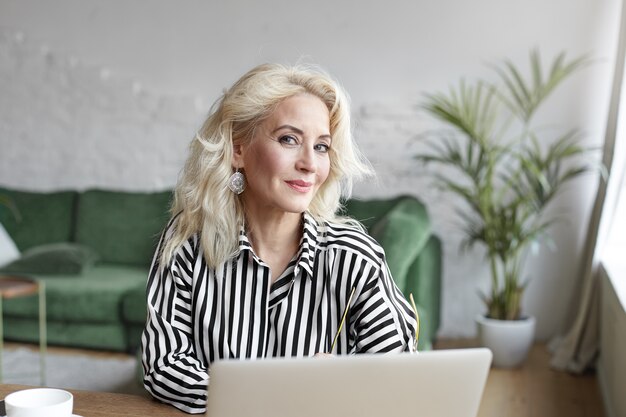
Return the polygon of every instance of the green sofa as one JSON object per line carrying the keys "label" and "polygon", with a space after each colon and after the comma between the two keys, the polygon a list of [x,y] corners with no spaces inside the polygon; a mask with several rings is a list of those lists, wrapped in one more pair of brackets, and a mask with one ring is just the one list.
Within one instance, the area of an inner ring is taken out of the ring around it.
{"label": "green sofa", "polygon": [[[123,315],[122,306],[126,297],[134,291],[145,291],[147,272],[160,232],[168,217],[167,210],[171,196],[171,192],[151,193],[131,193],[96,190],[82,192],[66,191],[47,193],[33,193],[0,188],[0,195],[8,196],[18,209],[21,219],[16,219],[12,213],[0,206],[0,221],[24,256],[36,248],[59,242],[70,242],[92,250],[97,254],[97,263],[85,265],[79,272],[69,263],[49,272],[39,265],[32,266],[35,270],[32,274],[25,270],[24,274],[45,281],[46,293],[48,340],[49,344],[122,351],[132,349],[137,343],[137,334],[129,333],[129,323]],[[4,332],[7,339],[19,341],[37,341],[37,305],[35,297],[6,300],[3,304]],[[64,258],[67,254],[61,253],[57,256]],[[145,301],[140,300],[141,304],[145,310]]]}
{"label": "green sofa", "polygon": [[[58,345],[131,352],[137,349],[146,316],[145,289],[149,265],[161,230],[167,220],[171,192],[144,193],[96,190],[41,193],[0,188],[0,195],[8,196],[16,205],[21,216],[20,221],[5,207],[0,206],[0,221],[22,253],[26,267],[17,264],[18,272],[46,282],[48,343]],[[429,349],[439,327],[441,291],[441,249],[439,239],[431,233],[430,224],[424,205],[412,197],[403,196],[389,200],[351,201],[346,202],[346,212],[362,222],[385,249],[390,269],[399,286],[406,295],[413,293],[421,318],[420,349]],[[7,340],[34,342],[38,337],[37,301],[35,296],[8,300],[3,303],[4,333]],[[47,263],[42,269],[35,263],[42,260]]]}

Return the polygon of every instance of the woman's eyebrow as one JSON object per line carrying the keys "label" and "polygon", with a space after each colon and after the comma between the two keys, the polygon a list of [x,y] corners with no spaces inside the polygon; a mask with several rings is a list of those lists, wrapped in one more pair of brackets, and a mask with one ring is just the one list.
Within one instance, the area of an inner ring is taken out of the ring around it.
{"label": "woman's eyebrow", "polygon": [[[294,126],[287,124],[278,127],[272,131],[272,135],[273,134],[281,130],[286,129],[290,130],[300,135],[303,135],[304,133],[302,130]],[[319,137],[320,138],[326,138],[330,140],[332,140],[332,138],[330,134],[324,134]]]}
{"label": "woman's eyebrow", "polygon": [[276,133],[277,132],[284,129],[288,129],[294,131],[294,132],[299,134],[302,135],[305,133],[300,129],[288,124],[287,124],[277,127],[276,129],[272,131],[272,133]]}

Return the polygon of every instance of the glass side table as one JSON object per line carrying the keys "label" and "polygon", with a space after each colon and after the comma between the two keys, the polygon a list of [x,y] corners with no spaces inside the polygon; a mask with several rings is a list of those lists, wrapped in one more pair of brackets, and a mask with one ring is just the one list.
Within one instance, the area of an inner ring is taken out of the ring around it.
{"label": "glass side table", "polygon": [[46,382],[46,366],[45,362],[47,341],[45,287],[44,282],[25,277],[0,274],[0,383],[3,383],[3,358],[2,358],[4,342],[3,327],[3,319],[2,300],[23,297],[38,294],[39,302],[39,336],[40,358],[40,376],[41,386],[45,386]]}

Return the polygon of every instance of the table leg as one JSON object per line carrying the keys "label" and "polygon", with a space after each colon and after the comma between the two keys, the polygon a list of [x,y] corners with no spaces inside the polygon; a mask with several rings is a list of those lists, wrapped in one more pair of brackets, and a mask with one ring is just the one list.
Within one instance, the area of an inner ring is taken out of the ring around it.
{"label": "table leg", "polygon": [[40,376],[41,386],[46,386],[46,362],[47,332],[46,309],[45,283],[41,281],[38,283],[39,287],[39,328],[40,362]]}
{"label": "table leg", "polygon": [[3,340],[4,342],[3,335],[3,311],[2,300],[2,296],[0,293],[0,385],[3,381],[3,366],[2,368],[3,362]]}

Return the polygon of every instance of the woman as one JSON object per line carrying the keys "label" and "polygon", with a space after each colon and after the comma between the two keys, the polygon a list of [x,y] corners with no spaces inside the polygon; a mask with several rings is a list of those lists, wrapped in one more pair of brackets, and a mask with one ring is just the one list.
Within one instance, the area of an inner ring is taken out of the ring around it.
{"label": "woman", "polygon": [[[202,413],[205,408],[210,363],[220,358],[257,359],[268,357],[412,351],[416,317],[390,276],[382,248],[353,221],[336,215],[342,195],[349,196],[353,179],[370,173],[351,137],[348,99],[340,87],[326,74],[306,68],[261,65],[248,72],[221,97],[191,144],[190,154],[176,188],[171,220],[161,238],[150,272],[147,295],[148,318],[142,339],[145,388],[157,398],[189,413]],[[338,333],[345,309],[348,314],[343,329]]]}

